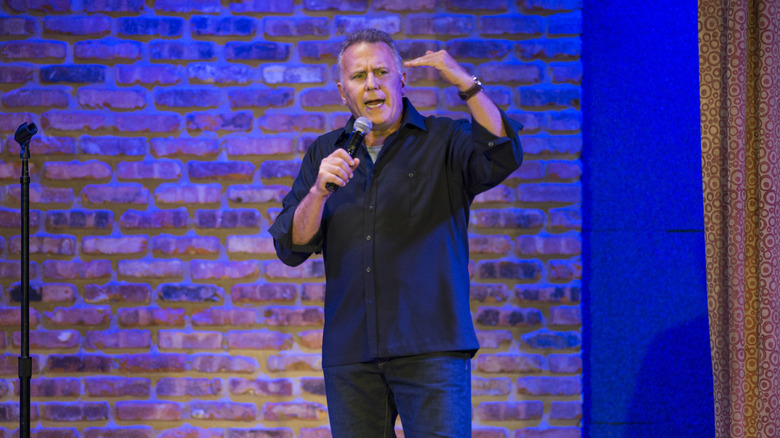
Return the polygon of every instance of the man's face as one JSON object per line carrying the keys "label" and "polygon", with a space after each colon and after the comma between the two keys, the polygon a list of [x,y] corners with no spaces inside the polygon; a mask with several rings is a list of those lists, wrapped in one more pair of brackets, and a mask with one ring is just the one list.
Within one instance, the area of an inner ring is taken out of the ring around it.
{"label": "man's face", "polygon": [[344,102],[355,117],[365,116],[373,122],[373,131],[391,133],[399,127],[403,107],[402,98],[405,92],[405,74],[399,71],[392,49],[383,43],[359,43],[349,47],[342,56],[342,69],[341,80],[338,84],[338,89]]}

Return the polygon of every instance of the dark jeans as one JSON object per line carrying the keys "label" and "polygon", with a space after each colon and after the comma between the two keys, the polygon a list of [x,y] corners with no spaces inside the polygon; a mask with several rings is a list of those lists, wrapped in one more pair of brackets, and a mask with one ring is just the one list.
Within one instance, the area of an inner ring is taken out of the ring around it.
{"label": "dark jeans", "polygon": [[370,438],[395,437],[394,426],[396,419],[400,413],[405,438],[440,437],[471,438],[471,385],[470,354],[466,352],[446,352],[385,359],[362,363],[323,367],[331,431],[334,438]]}

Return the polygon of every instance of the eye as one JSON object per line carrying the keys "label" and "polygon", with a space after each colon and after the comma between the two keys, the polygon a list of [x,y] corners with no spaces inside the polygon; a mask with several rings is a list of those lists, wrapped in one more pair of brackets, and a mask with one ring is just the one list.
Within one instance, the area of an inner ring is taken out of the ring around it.
{"label": "eye", "polygon": [[364,77],[364,73],[360,72],[362,73],[357,73],[352,76],[352,79],[360,79]]}

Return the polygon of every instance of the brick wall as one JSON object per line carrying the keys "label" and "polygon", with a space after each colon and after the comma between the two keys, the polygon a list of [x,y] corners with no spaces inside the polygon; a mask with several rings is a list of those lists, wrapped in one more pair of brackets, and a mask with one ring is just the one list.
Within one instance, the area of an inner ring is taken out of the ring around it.
{"label": "brick wall", "polygon": [[[476,198],[471,217],[472,309],[482,349],[472,364],[475,438],[579,438],[581,413],[580,86],[581,0],[235,0],[4,0],[0,17],[0,297],[0,424],[4,438],[18,434],[18,392],[20,244],[20,158],[13,134],[20,123],[34,121],[41,130],[31,143],[31,350],[34,361],[32,426],[37,437],[291,437],[329,437],[320,362],[324,268],[320,258],[291,269],[277,260],[267,231],[299,166],[303,152],[317,135],[342,126],[349,114],[337,95],[333,64],[343,33],[365,26],[381,28],[396,37],[404,59],[443,47],[483,80],[492,99],[527,127],[522,133],[526,163],[502,185]],[[409,70],[410,98],[422,113],[465,117],[455,89],[438,83],[435,71]]]}

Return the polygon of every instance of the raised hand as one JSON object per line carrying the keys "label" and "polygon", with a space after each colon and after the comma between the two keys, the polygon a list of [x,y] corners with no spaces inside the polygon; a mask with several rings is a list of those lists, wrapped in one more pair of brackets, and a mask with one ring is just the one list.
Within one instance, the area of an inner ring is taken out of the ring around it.
{"label": "raised hand", "polygon": [[474,83],[472,74],[470,74],[461,66],[457,62],[446,50],[441,50],[436,52],[426,51],[426,54],[413,60],[404,61],[404,67],[433,67],[439,72],[442,79],[458,88],[459,91],[464,91],[471,87]]}

